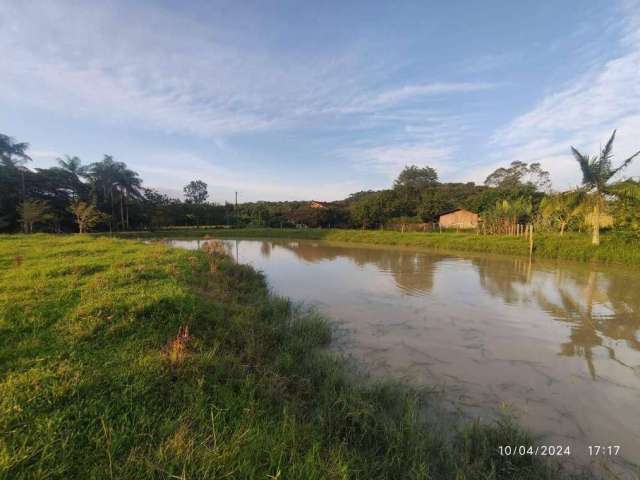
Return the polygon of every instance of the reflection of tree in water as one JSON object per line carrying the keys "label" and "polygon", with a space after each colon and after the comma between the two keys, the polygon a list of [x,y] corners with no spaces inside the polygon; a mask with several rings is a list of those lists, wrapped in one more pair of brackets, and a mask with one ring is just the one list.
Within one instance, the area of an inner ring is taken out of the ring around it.
{"label": "reflection of tree in water", "polygon": [[[631,349],[640,350],[640,342],[637,335],[640,330],[640,297],[637,293],[639,280],[629,278],[622,274],[608,274],[586,270],[578,271],[557,270],[553,287],[554,294],[558,296],[557,300],[550,300],[544,282],[532,282],[533,289],[519,288],[527,284],[531,280],[530,267],[527,260],[498,261],[489,259],[473,260],[479,272],[480,283],[486,291],[495,296],[499,296],[509,303],[535,298],[542,309],[548,312],[557,320],[570,323],[571,329],[569,341],[561,344],[560,354],[567,356],[579,356],[585,358],[591,377],[596,378],[593,350],[599,346],[605,349],[610,359],[622,365],[629,367],[618,359],[614,347],[605,344],[605,340],[623,340]],[[600,315],[593,312],[596,305],[606,306],[613,312],[608,315]],[[535,272],[533,276],[544,275],[544,272]]]}
{"label": "reflection of tree in water", "polygon": [[524,259],[496,260],[497,259],[479,257],[472,260],[473,265],[475,266],[478,273],[480,285],[492,296],[501,298],[507,303],[511,304],[528,299],[529,295],[526,291],[526,289],[520,288],[528,283],[530,272],[530,264],[528,260]]}
{"label": "reflection of tree in water", "polygon": [[[624,282],[623,277],[616,275],[598,281],[604,274],[591,271],[571,275],[571,279],[580,289],[582,298],[576,299],[568,288],[569,280],[562,271],[556,277],[556,287],[560,300],[558,304],[549,301],[540,290],[537,297],[541,306],[552,313],[556,319],[572,323],[570,339],[561,345],[561,355],[585,357],[592,379],[596,377],[593,353],[594,348],[601,347],[605,349],[610,359],[622,365],[630,367],[617,358],[614,347],[605,344],[605,339],[624,340],[629,347],[635,350],[640,350],[640,346],[636,334],[640,328],[639,306],[637,299],[630,295],[629,288],[634,282]],[[613,311],[612,315],[598,315],[593,312],[594,304],[610,305]]]}
{"label": "reflection of tree in water", "polygon": [[447,257],[443,255],[436,255],[400,250],[391,250],[343,247],[337,246],[331,246],[310,242],[274,242],[272,246],[286,249],[292,252],[299,258],[312,263],[340,258],[347,258],[360,267],[368,265],[373,265],[379,270],[390,273],[398,287],[405,292],[422,292],[427,293],[432,290],[434,274],[436,270],[436,264]]}
{"label": "reflection of tree in water", "polygon": [[271,254],[272,246],[270,242],[268,241],[263,241],[261,242],[260,251],[262,256],[266,258],[269,258]]}

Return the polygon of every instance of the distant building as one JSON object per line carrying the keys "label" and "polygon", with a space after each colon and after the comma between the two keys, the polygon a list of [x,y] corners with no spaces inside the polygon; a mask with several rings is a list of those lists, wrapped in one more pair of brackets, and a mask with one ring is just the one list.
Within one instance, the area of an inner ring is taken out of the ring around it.
{"label": "distant building", "polygon": [[312,200],[309,205],[310,208],[319,209],[329,208],[330,204],[326,202],[314,201]]}
{"label": "distant building", "polygon": [[439,224],[441,228],[470,229],[477,228],[478,224],[478,214],[469,211],[464,209],[456,209],[442,213],[439,217]]}

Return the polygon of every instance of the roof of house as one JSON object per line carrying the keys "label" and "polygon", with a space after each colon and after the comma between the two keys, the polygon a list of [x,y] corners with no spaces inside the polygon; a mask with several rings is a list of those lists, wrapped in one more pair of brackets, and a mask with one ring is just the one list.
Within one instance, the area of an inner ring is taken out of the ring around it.
{"label": "roof of house", "polygon": [[441,216],[453,213],[459,211],[464,211],[470,213],[475,214],[475,213],[465,209],[461,208],[456,208],[451,210],[450,210],[440,213],[439,216]]}
{"label": "roof of house", "polygon": [[327,207],[331,205],[330,204],[329,202],[325,202],[312,200],[311,199],[310,204],[314,204],[319,205],[323,207]]}

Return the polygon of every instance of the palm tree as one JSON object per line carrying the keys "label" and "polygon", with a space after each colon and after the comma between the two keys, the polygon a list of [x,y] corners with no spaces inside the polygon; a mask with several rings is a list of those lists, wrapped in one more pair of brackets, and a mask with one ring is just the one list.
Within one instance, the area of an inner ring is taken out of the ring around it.
{"label": "palm tree", "polygon": [[[111,155],[104,155],[103,160],[92,164],[88,167],[87,173],[93,190],[94,197],[99,197],[102,192],[101,198],[103,203],[109,202],[111,206],[111,218],[115,218],[115,209],[114,192],[116,188],[118,173],[120,168],[117,161],[116,163]],[[110,219],[110,228],[112,228],[112,224]]]}
{"label": "palm tree", "polygon": [[111,215],[112,219],[117,218],[115,211],[117,203],[119,200],[120,218],[120,228],[123,229],[129,226],[128,217],[129,216],[128,201],[129,197],[138,198],[142,198],[141,192],[142,182],[137,172],[130,170],[124,162],[120,162],[114,161],[113,157],[109,155],[105,155],[102,161],[91,164],[88,169],[86,175],[89,179],[94,192],[94,196],[101,196],[103,203],[110,203],[111,207]]}
{"label": "palm tree", "polygon": [[605,202],[605,195],[611,193],[607,184],[612,178],[629,165],[636,156],[640,155],[640,150],[625,160],[617,168],[613,168],[611,161],[613,156],[612,151],[616,130],[614,130],[609,140],[601,151],[599,155],[591,157],[580,152],[573,145],[571,149],[574,156],[578,162],[582,171],[583,177],[582,183],[586,190],[590,193],[587,197],[589,205],[592,209],[592,244],[599,245],[600,241],[600,214]]}
{"label": "palm tree", "polygon": [[[128,203],[129,196],[140,200],[142,197],[141,191],[142,187],[142,181],[137,172],[128,169],[124,163],[120,163],[117,176],[117,187],[120,193],[121,219],[122,228],[129,228],[129,215]],[[123,204],[124,206],[124,215],[123,212]]]}
{"label": "palm tree", "polygon": [[84,186],[79,177],[87,176],[87,167],[81,165],[81,160],[76,156],[71,157],[66,154],[64,158],[58,158],[57,161],[60,169],[69,177],[69,181],[73,194],[74,199],[78,199]]}
{"label": "palm tree", "polygon": [[26,197],[25,179],[24,174],[26,169],[25,164],[32,159],[26,153],[29,147],[29,144],[25,142],[17,143],[14,138],[0,133],[0,159],[12,163],[21,173],[22,195],[22,200],[24,201]]}
{"label": "palm tree", "polygon": [[0,159],[14,161],[14,157],[16,157],[20,160],[26,162],[32,159],[25,153],[29,147],[29,143],[16,143],[15,139],[4,134],[0,134]]}

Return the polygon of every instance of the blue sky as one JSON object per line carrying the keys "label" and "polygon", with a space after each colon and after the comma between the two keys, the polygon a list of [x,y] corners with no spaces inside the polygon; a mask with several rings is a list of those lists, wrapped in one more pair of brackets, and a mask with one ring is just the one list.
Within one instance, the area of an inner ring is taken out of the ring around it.
{"label": "blue sky", "polygon": [[[179,1],[31,2],[0,2],[0,131],[32,144],[33,167],[50,166],[61,154],[77,155],[87,164],[109,153],[141,173],[146,185],[179,196],[183,185],[195,177],[207,181],[213,201],[231,200],[237,189],[241,200],[340,199],[355,191],[388,187],[405,164],[434,165],[443,181],[482,181],[491,170],[515,160],[540,161],[551,173],[556,190],[579,183],[577,164],[569,155],[569,145],[594,151],[618,128],[617,158],[640,148],[640,1],[480,2],[307,2]],[[625,175],[640,176],[639,161]]]}

